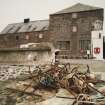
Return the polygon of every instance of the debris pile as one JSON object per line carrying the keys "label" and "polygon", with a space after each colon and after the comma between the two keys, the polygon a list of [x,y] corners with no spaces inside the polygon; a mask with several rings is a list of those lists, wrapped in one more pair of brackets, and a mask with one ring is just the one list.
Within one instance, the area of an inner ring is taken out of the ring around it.
{"label": "debris pile", "polygon": [[[4,81],[10,79],[16,79],[18,77],[22,75],[22,76],[25,75],[30,74],[28,73],[29,67],[28,65],[0,65],[0,81]],[[31,68],[32,72],[33,71],[37,69],[36,66],[32,65]]]}
{"label": "debris pile", "polygon": [[[37,70],[31,70],[31,67],[29,67],[27,78],[23,79],[25,80],[20,80],[7,85],[5,91],[7,91],[7,90],[12,93],[8,95],[11,96],[13,96],[14,101],[15,99],[15,104],[12,105],[105,105],[105,89],[102,85],[101,89],[99,85],[104,84],[105,84],[105,81],[98,79],[90,72],[90,69],[88,65],[87,66],[87,70],[85,70],[85,72],[80,71],[78,66],[71,68],[69,63],[67,64],[62,64],[62,65],[57,62],[57,63],[49,65],[39,66],[38,65]],[[17,96],[16,94],[17,92]]]}

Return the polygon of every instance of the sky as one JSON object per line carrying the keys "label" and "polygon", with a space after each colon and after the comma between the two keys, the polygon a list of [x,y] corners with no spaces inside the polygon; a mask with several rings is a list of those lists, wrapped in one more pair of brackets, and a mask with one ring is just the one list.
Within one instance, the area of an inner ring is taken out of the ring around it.
{"label": "sky", "polygon": [[0,0],[0,31],[1,31],[9,24],[13,23],[24,22],[22,21],[26,18],[30,18],[30,20],[35,21],[33,20],[38,20],[49,19],[49,14],[55,13],[56,12],[65,8],[67,8],[77,3],[81,3],[93,6],[101,7],[105,9],[105,0]]}

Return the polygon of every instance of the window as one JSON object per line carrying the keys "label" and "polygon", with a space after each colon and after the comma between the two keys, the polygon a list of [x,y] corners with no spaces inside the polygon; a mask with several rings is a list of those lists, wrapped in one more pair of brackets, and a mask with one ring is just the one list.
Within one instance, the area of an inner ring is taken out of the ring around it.
{"label": "window", "polygon": [[26,38],[27,41],[29,39],[29,35],[26,35],[25,39]]}
{"label": "window", "polygon": [[94,30],[99,30],[103,29],[103,22],[101,20],[97,20],[91,24],[93,25],[91,26],[94,26]]}
{"label": "window", "polygon": [[57,44],[57,48],[61,50],[70,50],[70,41],[58,41]]}
{"label": "window", "polygon": [[99,33],[99,39],[101,39],[101,33]]}
{"label": "window", "polygon": [[39,38],[43,38],[43,34],[39,34]]}
{"label": "window", "polygon": [[19,40],[19,36],[16,36],[16,40]]}
{"label": "window", "polygon": [[89,50],[90,48],[90,40],[80,40],[79,43],[79,48],[82,50]]}
{"label": "window", "polygon": [[72,27],[72,32],[77,32],[77,27],[75,26]]}
{"label": "window", "polygon": [[83,19],[81,19],[81,23],[84,23],[86,21]]}
{"label": "window", "polygon": [[77,13],[72,13],[72,18],[77,18]]}

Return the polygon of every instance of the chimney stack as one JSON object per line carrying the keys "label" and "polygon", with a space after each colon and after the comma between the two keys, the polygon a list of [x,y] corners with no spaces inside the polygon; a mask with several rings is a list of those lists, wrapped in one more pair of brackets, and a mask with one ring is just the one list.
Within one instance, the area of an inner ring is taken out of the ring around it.
{"label": "chimney stack", "polygon": [[24,23],[29,23],[30,21],[30,19],[28,18],[26,19],[24,19]]}

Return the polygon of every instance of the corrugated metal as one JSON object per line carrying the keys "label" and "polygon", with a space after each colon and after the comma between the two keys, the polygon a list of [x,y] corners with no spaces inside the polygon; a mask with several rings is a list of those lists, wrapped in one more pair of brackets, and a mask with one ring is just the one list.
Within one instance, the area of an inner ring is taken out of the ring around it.
{"label": "corrugated metal", "polygon": [[37,21],[31,21],[28,23],[18,23],[10,24],[0,33],[2,34],[13,33],[26,32],[39,31],[49,30],[48,29],[49,25],[49,20],[41,20]]}

